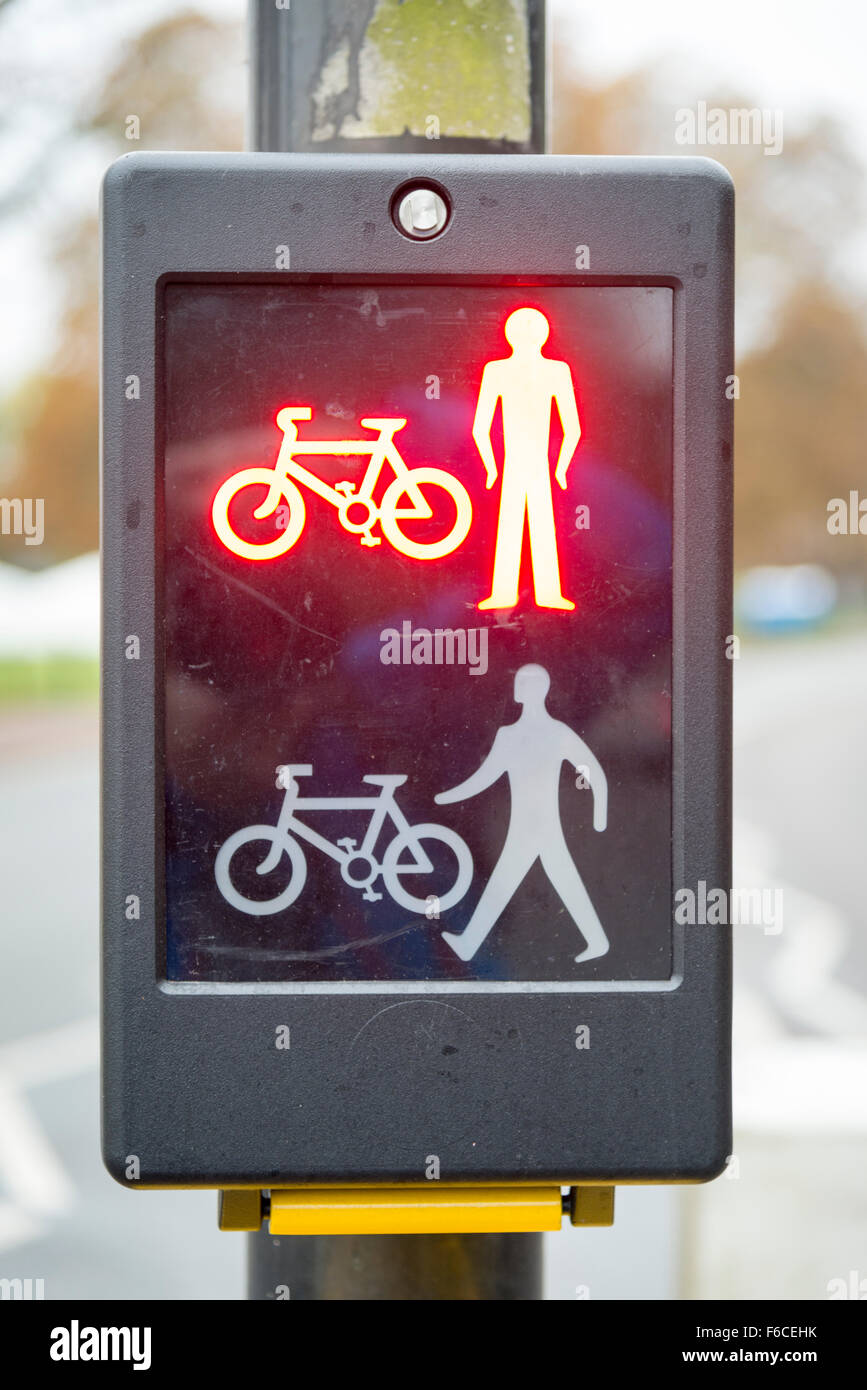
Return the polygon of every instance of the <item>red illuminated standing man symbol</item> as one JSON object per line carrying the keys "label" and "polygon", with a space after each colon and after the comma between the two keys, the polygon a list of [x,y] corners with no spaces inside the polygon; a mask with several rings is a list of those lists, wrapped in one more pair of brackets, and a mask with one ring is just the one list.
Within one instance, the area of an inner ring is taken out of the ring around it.
{"label": "red illuminated standing man symbol", "polygon": [[496,483],[497,469],[490,433],[498,401],[502,402],[504,445],[503,476],[491,595],[479,603],[479,609],[513,608],[517,602],[525,520],[528,526],[536,605],[545,608],[571,610],[576,605],[562,595],[549,461],[552,401],[556,405],[564,432],[554,473],[558,485],[565,490],[567,471],[581,434],[572,376],[568,363],[543,356],[542,349],[551,329],[546,316],[536,309],[523,307],[510,314],[503,328],[512,356],[487,363],[483,371],[472,434],[486,469],[488,490]]}

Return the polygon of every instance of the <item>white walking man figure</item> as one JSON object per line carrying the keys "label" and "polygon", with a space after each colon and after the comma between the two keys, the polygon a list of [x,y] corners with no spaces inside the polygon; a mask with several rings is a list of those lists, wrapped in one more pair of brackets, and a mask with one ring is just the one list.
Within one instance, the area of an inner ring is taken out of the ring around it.
{"label": "white walking man figure", "polygon": [[541,311],[525,306],[508,315],[503,332],[512,350],[510,357],[488,362],[483,371],[472,433],[486,470],[486,488],[491,489],[497,479],[497,466],[491,441],[491,430],[498,402],[502,403],[504,455],[503,472],[491,594],[477,605],[481,610],[511,608],[517,604],[525,521],[529,536],[536,606],[571,611],[576,604],[562,595],[549,459],[552,406],[556,406],[563,432],[553,476],[562,490],[566,488],[566,475],[581,434],[574,387],[569,363],[545,357],[542,350],[550,331],[549,321]]}
{"label": "white walking man figure", "polygon": [[543,667],[534,664],[521,667],[515,675],[514,698],[524,708],[517,722],[499,728],[489,755],[475,774],[458,786],[434,797],[439,805],[468,799],[491,786],[504,774],[508,775],[511,795],[511,816],[504,848],[469,923],[461,934],[443,931],[442,937],[463,961],[472,960],[537,858],[588,945],[575,959],[578,963],[604,955],[610,949],[608,940],[566,844],[560,820],[559,791],[562,762],[569,762],[586,780],[593,792],[593,829],[604,832],[607,822],[607,780],[599,763],[584,741],[564,723],[551,717],[545,706],[551,678]]}

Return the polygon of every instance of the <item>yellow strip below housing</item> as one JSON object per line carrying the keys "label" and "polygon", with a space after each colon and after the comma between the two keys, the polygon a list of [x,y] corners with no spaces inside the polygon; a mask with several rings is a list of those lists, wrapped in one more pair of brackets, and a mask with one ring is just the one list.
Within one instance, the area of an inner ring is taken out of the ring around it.
{"label": "yellow strip below housing", "polygon": [[561,1228],[562,1204],[560,1186],[516,1187],[415,1187],[324,1189],[276,1189],[270,1193],[270,1230],[273,1235],[427,1234],[555,1231]]}

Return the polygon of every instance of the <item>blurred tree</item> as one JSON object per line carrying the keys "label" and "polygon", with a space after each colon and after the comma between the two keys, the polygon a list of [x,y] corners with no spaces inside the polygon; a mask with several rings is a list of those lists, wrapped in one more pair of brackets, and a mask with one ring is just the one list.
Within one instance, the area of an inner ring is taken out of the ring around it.
{"label": "blurred tree", "polygon": [[[556,151],[595,154],[645,154],[710,157],[724,164],[735,179],[738,273],[740,298],[766,304],[769,278],[782,296],[795,286],[821,277],[834,284],[840,270],[843,233],[852,238],[866,218],[864,167],[851,150],[839,124],[826,116],[799,130],[783,129],[783,152],[773,155],[757,144],[682,144],[677,142],[678,112],[696,107],[700,95],[693,90],[683,64],[663,63],[630,73],[604,87],[590,85],[576,72],[570,52],[561,50],[554,66],[553,147]],[[708,109],[747,110],[756,105],[739,93],[718,91],[702,95]]]}
{"label": "blurred tree", "polygon": [[[1,405],[0,430],[3,452],[3,490],[6,495],[46,499],[46,536],[42,547],[23,547],[17,539],[0,537],[0,559],[39,568],[98,547],[98,229],[95,187],[92,213],[57,232],[51,250],[63,289],[63,308],[56,347],[47,364]],[[238,28],[191,11],[162,20],[125,45],[100,88],[68,118],[72,141],[98,143],[106,160],[142,148],[240,149],[242,132],[242,39]],[[138,140],[127,139],[130,116],[138,118]],[[26,169],[21,176],[22,191],[39,184]],[[238,100],[226,100],[226,87],[234,82]]]}
{"label": "blurred tree", "polygon": [[[863,295],[846,297],[842,228],[850,238],[865,234],[864,173],[836,123],[824,117],[796,132],[786,131],[782,154],[768,155],[758,145],[682,146],[674,140],[678,109],[695,107],[698,98],[682,65],[635,71],[603,88],[586,83],[561,49],[554,76],[554,149],[564,152],[705,155],[724,163],[736,181],[737,313],[747,329],[747,345],[739,359],[740,397],[736,404],[735,485],[736,563],[822,561],[837,572],[854,569],[867,576],[867,547],[862,540],[828,535],[826,502],[857,488],[867,497],[867,473],[863,442],[867,425],[867,344]],[[753,106],[741,96],[718,93],[704,96],[708,108],[741,109]]]}
{"label": "blurred tree", "polygon": [[772,342],[750,354],[742,364],[741,399],[736,410],[736,562],[821,562],[838,573],[865,573],[865,537],[829,534],[827,504],[832,497],[848,499],[851,488],[867,499],[867,467],[864,442],[867,437],[867,348],[860,324],[850,306],[819,282],[797,286],[787,299]]}
{"label": "blurred tree", "polygon": [[[242,143],[243,85],[236,94],[242,99],[226,102],[226,81],[237,82],[242,69],[243,45],[241,30],[237,25],[216,21],[194,10],[169,17],[150,28],[128,44],[87,112],[82,113],[82,128],[88,132],[102,132],[120,154],[133,148],[206,150],[239,149]],[[140,142],[133,144],[126,139],[127,120],[136,115],[140,124]]]}
{"label": "blurred tree", "polygon": [[[867,547],[827,535],[826,500],[867,482],[859,454],[863,431],[864,305],[845,302],[840,292],[841,228],[864,231],[863,172],[835,124],[823,118],[796,132],[786,130],[783,154],[770,156],[759,146],[682,146],[675,139],[678,109],[696,107],[691,74],[683,62],[638,70],[607,85],[591,84],[577,72],[569,43],[555,45],[553,146],[560,152],[706,154],[724,161],[736,181],[739,313],[749,332],[740,364],[741,396],[737,405],[736,494],[737,556],[740,563],[824,558],[832,567],[858,566],[867,573]],[[43,548],[29,548],[0,539],[0,557],[41,567],[97,545],[97,227],[90,214],[72,229],[57,229],[57,263],[65,296],[56,350],[43,368],[0,406],[3,489],[9,495],[44,497],[50,519]],[[88,142],[110,158],[136,148],[230,149],[240,147],[243,103],[242,40],[238,28],[190,10],[158,22],[124,45],[98,89],[68,115],[67,143]],[[34,195],[43,180],[44,160],[58,158],[54,148],[17,177],[9,207]],[[717,94],[703,99],[726,110],[750,106],[741,96]],[[127,139],[134,116],[139,140]]]}

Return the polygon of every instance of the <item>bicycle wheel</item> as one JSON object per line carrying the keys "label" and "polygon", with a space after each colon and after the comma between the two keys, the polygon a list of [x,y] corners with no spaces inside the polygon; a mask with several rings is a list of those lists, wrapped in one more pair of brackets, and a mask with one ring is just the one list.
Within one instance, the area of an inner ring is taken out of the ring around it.
{"label": "bicycle wheel", "polygon": [[[237,535],[229,519],[229,508],[235,497],[245,488],[264,485],[270,489],[275,483],[274,469],[260,467],[250,467],[231,475],[218,489],[212,505],[212,521],[218,537],[229,550],[243,558],[257,561],[276,558],[288,552],[296,543],[304,529],[306,514],[304,499],[299,489],[287,478],[280,479],[279,488],[288,508],[288,524],[275,539],[260,543],[250,542]],[[257,508],[250,513],[258,519]]]}
{"label": "bicycle wheel", "polygon": [[[218,889],[226,901],[235,908],[250,915],[261,916],[276,913],[290,906],[300,894],[306,880],[307,865],[303,851],[296,841],[288,835],[281,835],[274,826],[256,825],[242,828],[227,839],[217,854],[214,870]],[[261,900],[247,898],[237,889],[232,881],[230,871],[231,860],[239,849],[257,841],[266,842],[272,846],[278,843],[290,860],[291,872],[288,884],[276,897]]]}
{"label": "bicycle wheel", "polygon": [[[411,558],[426,560],[441,558],[457,549],[467,537],[472,521],[472,507],[469,495],[459,480],[443,470],[431,467],[422,467],[409,470],[407,475],[396,477],[385,492],[380,509],[380,522],[383,533],[394,548]],[[448,494],[455,508],[455,518],[452,528],[444,537],[430,542],[413,540],[406,536],[401,528],[401,523],[410,520],[426,520],[437,515],[442,509],[440,500],[435,496],[429,500],[425,490],[440,489]],[[428,518],[421,514],[407,493],[408,477],[420,489],[428,510]],[[406,505],[401,501],[406,496]]]}
{"label": "bicycle wheel", "polygon": [[[446,911],[462,899],[471,883],[473,872],[472,856],[465,842],[453,830],[434,824],[423,824],[409,827],[398,833],[388,846],[383,857],[382,872],[383,883],[391,896],[400,906],[412,912],[424,912],[430,896],[437,896],[439,911]],[[428,888],[424,897],[415,897],[403,886],[402,878],[430,874],[433,867],[428,859],[428,867],[419,866],[419,858],[427,858],[421,844],[423,840],[435,841],[445,845],[451,850],[457,862],[457,872],[451,887],[444,892],[437,891],[437,883],[416,886]],[[416,859],[414,863],[399,864],[400,856],[406,850],[412,851]]]}

